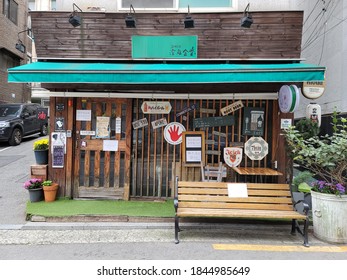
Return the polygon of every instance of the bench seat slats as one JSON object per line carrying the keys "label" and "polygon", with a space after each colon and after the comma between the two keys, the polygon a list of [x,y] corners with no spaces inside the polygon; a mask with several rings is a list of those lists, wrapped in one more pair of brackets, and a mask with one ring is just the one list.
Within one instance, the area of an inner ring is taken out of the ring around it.
{"label": "bench seat slats", "polygon": [[190,208],[223,209],[251,209],[256,210],[254,209],[271,210],[293,211],[293,207],[291,205],[285,204],[269,204],[261,203],[263,204],[255,203],[229,203],[209,202],[181,202],[179,207],[186,208]]}
{"label": "bench seat slats", "polygon": [[[220,189],[200,188],[180,188],[179,187],[178,192],[179,195],[184,194],[200,194],[219,195],[223,195],[227,196],[228,195],[228,191],[225,187],[225,189]],[[280,190],[256,190],[248,189],[248,195],[251,196],[283,196],[290,197],[290,191]]]}
{"label": "bench seat slats", "polygon": [[[178,183],[178,187],[191,188],[207,188],[214,189],[212,188],[219,189],[226,189],[228,184],[229,183],[217,182],[219,183],[213,182],[199,182],[183,181],[179,181]],[[289,185],[287,184],[280,184],[270,183],[266,184],[258,183],[247,183],[248,190],[249,189],[267,189],[272,190],[270,189],[285,190],[290,190]]]}
{"label": "bench seat slats", "polygon": [[262,203],[283,204],[292,204],[292,202],[291,198],[285,197],[250,197],[244,198],[238,197],[240,198],[231,198],[227,196],[220,196],[198,195],[180,195],[179,198],[179,203],[181,203],[185,201],[198,201],[225,202],[234,203],[232,202],[257,203]]}
{"label": "bench seat slats", "polygon": [[216,209],[194,208],[184,208],[180,207],[177,212],[178,217],[215,217],[238,218],[258,218],[285,219],[289,219],[306,220],[306,216],[299,213],[295,211],[265,210],[253,210],[235,209],[229,210],[231,209]]}

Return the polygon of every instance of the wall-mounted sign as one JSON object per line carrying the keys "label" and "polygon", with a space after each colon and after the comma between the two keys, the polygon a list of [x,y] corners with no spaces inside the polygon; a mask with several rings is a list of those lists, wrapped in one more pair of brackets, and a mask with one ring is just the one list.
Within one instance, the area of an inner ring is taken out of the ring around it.
{"label": "wall-mounted sign", "polygon": [[138,129],[149,125],[148,124],[147,118],[144,118],[133,122],[132,123],[133,129]]}
{"label": "wall-mounted sign", "polygon": [[261,137],[251,137],[245,144],[245,154],[252,160],[260,160],[264,158],[268,153],[268,143]]}
{"label": "wall-mounted sign", "polygon": [[231,167],[235,167],[239,165],[241,163],[243,154],[243,149],[238,147],[225,147],[223,153],[224,160],[227,165]]}
{"label": "wall-mounted sign", "polygon": [[216,109],[211,109],[203,108],[199,108],[200,113],[211,114],[213,115],[216,114]]}
{"label": "wall-mounted sign", "polygon": [[64,132],[52,132],[51,134],[51,138],[52,152],[53,154],[53,150],[54,146],[63,146],[64,148],[64,153],[66,153],[66,133]]}
{"label": "wall-mounted sign", "polygon": [[121,118],[119,117],[117,117],[115,121],[115,132],[116,134],[120,134],[121,132]]}
{"label": "wall-mounted sign", "polygon": [[229,114],[233,112],[242,108],[243,106],[243,105],[242,101],[239,101],[235,102],[225,107],[220,109],[221,114],[224,116]]}
{"label": "wall-mounted sign", "polygon": [[156,129],[167,125],[167,121],[166,118],[162,118],[151,122],[153,130],[154,129]]}
{"label": "wall-mounted sign", "polygon": [[56,117],[55,120],[55,131],[64,131],[65,129],[65,124],[64,117]]}
{"label": "wall-mounted sign", "polygon": [[199,107],[198,106],[197,104],[193,104],[188,107],[185,107],[182,111],[176,114],[176,117],[178,117],[189,112],[193,110],[195,110]]}
{"label": "wall-mounted sign", "polygon": [[56,104],[56,111],[64,111],[64,104],[62,103],[58,103],[60,104]]}
{"label": "wall-mounted sign", "polygon": [[212,134],[219,137],[225,137],[228,135],[225,133],[217,131],[213,131]]}
{"label": "wall-mounted sign", "polygon": [[262,136],[264,132],[264,110],[263,108],[253,107],[245,107],[244,109],[243,124],[243,135]]}
{"label": "wall-mounted sign", "polygon": [[103,117],[99,116],[97,117],[96,118],[96,138],[109,138],[110,136],[110,117]]}
{"label": "wall-mounted sign", "polygon": [[95,136],[95,131],[91,131],[81,130],[80,133],[80,135],[85,136]]}
{"label": "wall-mounted sign", "polygon": [[181,123],[175,122],[171,122],[165,127],[164,132],[164,137],[166,141],[170,144],[175,145],[181,144],[182,142],[182,133],[187,130],[185,128]]}
{"label": "wall-mounted sign", "polygon": [[219,156],[221,152],[218,150],[206,150],[206,154],[209,155],[214,155]]}
{"label": "wall-mounted sign", "polygon": [[310,103],[306,108],[306,117],[307,119],[311,119],[311,121],[316,122],[318,123],[318,127],[320,127],[321,123],[321,106],[318,104],[314,103]]}
{"label": "wall-mounted sign", "polygon": [[205,143],[204,145],[205,133],[202,131],[184,131],[182,134],[182,161],[186,164],[199,164],[204,161],[205,151]]}
{"label": "wall-mounted sign", "polygon": [[234,125],[234,116],[221,116],[219,117],[213,117],[197,118],[193,120],[193,128],[203,128],[210,127],[223,126],[227,126]]}
{"label": "wall-mounted sign", "polygon": [[64,166],[64,145],[53,145],[52,148],[52,167],[55,168],[63,168]]}
{"label": "wall-mounted sign", "polygon": [[300,89],[295,85],[283,85],[280,89],[279,93],[279,97],[278,101],[280,109],[282,113],[291,113],[295,111],[299,105],[300,99]]}
{"label": "wall-mounted sign", "polygon": [[118,151],[118,140],[103,140],[103,151]]}
{"label": "wall-mounted sign", "polygon": [[322,96],[325,90],[325,81],[320,81],[316,82],[304,82],[303,84],[303,88],[302,92],[305,97],[309,99],[314,99],[318,98]]}
{"label": "wall-mounted sign", "polygon": [[197,59],[198,36],[143,36],[133,35],[131,39],[132,39],[132,58],[171,58],[192,59]]}
{"label": "wall-mounted sign", "polygon": [[152,101],[144,101],[142,104],[141,108],[143,113],[146,114],[169,114],[172,108],[170,102]]}
{"label": "wall-mounted sign", "polygon": [[76,110],[76,120],[79,121],[91,121],[91,110]]}
{"label": "wall-mounted sign", "polygon": [[292,126],[292,119],[281,119],[281,129],[289,129],[290,126]]}

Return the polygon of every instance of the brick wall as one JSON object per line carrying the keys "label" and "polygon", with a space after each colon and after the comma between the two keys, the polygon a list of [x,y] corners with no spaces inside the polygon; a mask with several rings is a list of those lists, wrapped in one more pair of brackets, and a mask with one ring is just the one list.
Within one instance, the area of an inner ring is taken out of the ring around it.
{"label": "brick wall", "polygon": [[[10,54],[14,56],[20,57],[20,64],[26,64],[28,60],[27,55],[20,52],[16,50],[15,45],[18,39],[18,36],[26,47],[27,52],[30,56],[31,52],[31,41],[29,37],[24,32],[18,35],[19,32],[27,29],[28,4],[26,0],[15,0],[18,5],[18,20],[17,24],[14,23],[5,16],[3,10],[3,1],[1,0],[0,3],[0,52],[5,52],[7,55]],[[30,87],[26,84],[9,84],[7,81],[7,71],[0,66],[0,103],[7,102],[26,102],[30,100]]]}

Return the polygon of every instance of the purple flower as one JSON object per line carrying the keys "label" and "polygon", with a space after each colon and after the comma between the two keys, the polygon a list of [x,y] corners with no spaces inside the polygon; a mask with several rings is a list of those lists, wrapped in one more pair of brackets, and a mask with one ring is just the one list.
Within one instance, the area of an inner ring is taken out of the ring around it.
{"label": "purple flower", "polygon": [[37,178],[33,178],[28,180],[23,184],[23,187],[26,189],[34,189],[41,188],[42,186],[42,179]]}
{"label": "purple flower", "polygon": [[313,182],[312,190],[317,192],[329,194],[341,195],[346,194],[346,189],[341,183],[337,183],[322,181],[318,181],[314,183]]}

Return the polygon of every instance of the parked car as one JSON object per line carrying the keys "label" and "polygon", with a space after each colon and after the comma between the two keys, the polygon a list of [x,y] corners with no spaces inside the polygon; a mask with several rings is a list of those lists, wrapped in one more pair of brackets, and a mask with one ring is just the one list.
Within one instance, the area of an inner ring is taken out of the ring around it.
{"label": "parked car", "polygon": [[11,145],[18,145],[21,143],[24,136],[40,133],[41,136],[47,135],[48,131],[48,109],[43,107],[38,104],[32,103],[14,103],[10,104],[0,104],[0,141],[7,141]]}

